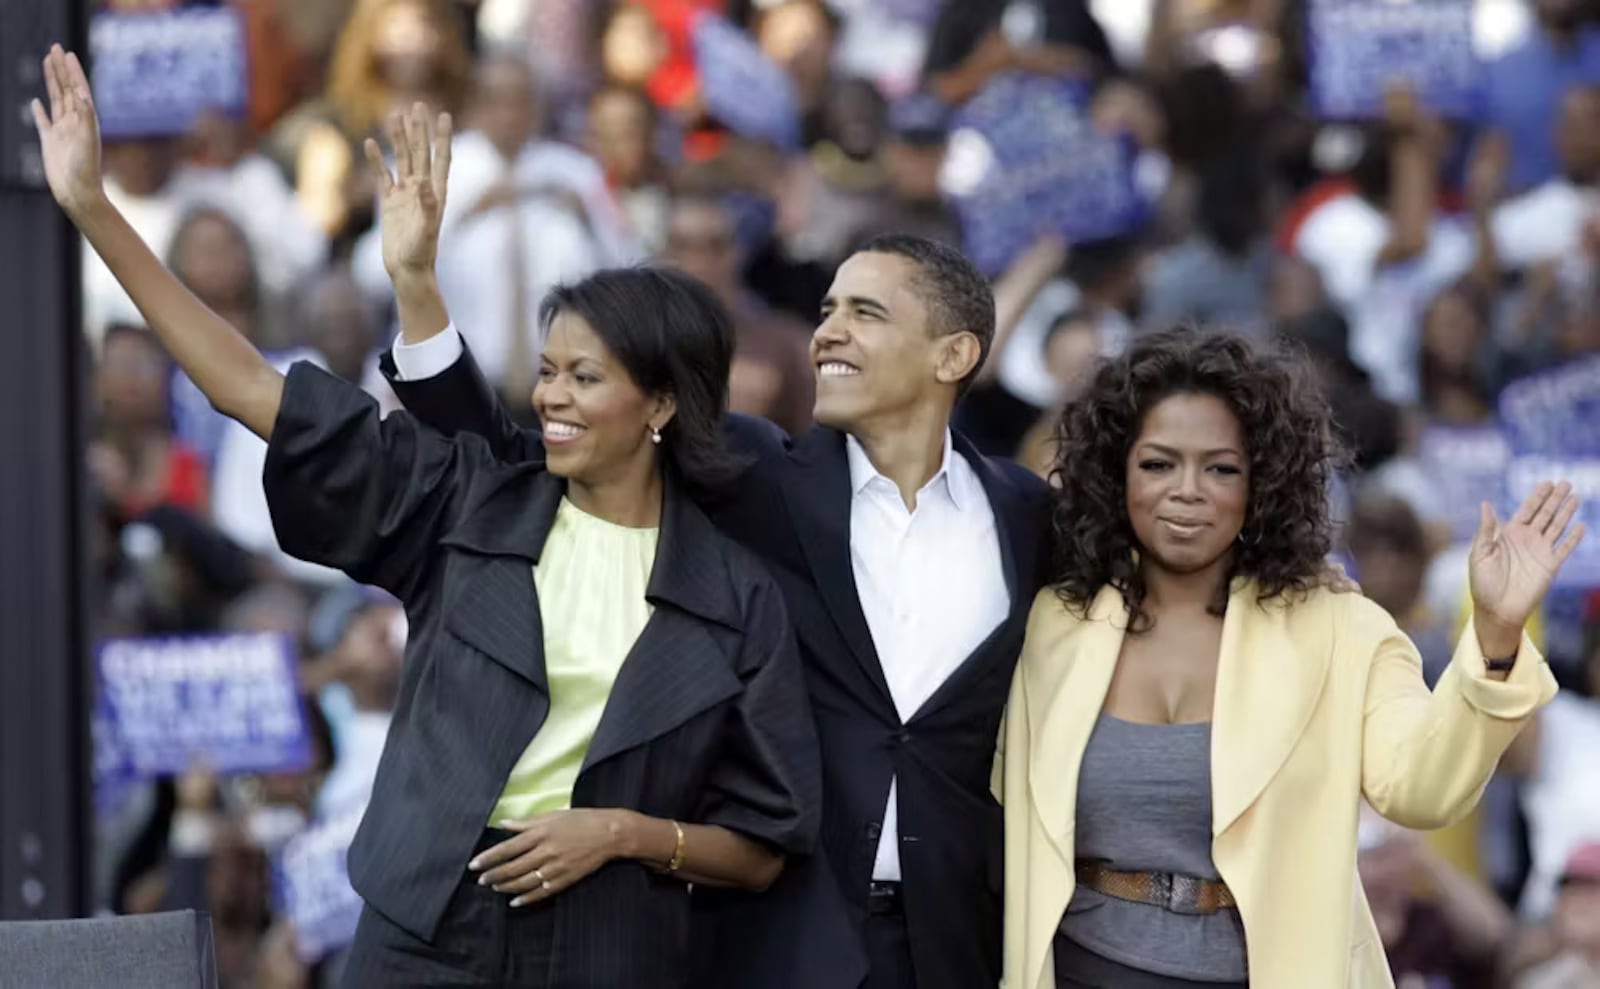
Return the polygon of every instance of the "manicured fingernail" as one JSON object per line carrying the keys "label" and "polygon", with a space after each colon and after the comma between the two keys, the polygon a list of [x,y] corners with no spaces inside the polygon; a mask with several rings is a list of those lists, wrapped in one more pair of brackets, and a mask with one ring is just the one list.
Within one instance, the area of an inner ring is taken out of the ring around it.
{"label": "manicured fingernail", "polygon": [[473,871],[479,871],[482,867],[482,862],[481,858],[476,858],[469,862],[469,869]]}
{"label": "manicured fingernail", "polygon": [[488,885],[488,881],[487,874],[479,877],[478,883],[480,886],[484,886]]}
{"label": "manicured fingernail", "polygon": [[523,897],[519,897],[512,900],[510,905],[514,908],[523,906],[526,901]]}

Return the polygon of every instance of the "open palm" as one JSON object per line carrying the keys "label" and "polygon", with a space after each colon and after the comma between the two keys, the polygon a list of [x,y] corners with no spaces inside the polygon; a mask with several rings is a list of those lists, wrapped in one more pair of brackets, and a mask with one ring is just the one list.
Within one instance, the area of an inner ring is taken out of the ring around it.
{"label": "open palm", "polygon": [[1476,613],[1506,628],[1521,629],[1543,599],[1559,569],[1584,537],[1584,527],[1581,523],[1566,531],[1580,505],[1568,482],[1555,485],[1544,481],[1529,495],[1509,521],[1501,525],[1488,505],[1481,506],[1481,524],[1472,544],[1469,560],[1470,587]]}
{"label": "open palm", "polygon": [[31,109],[40,138],[42,158],[47,182],[56,201],[71,215],[104,196],[99,125],[88,80],[78,57],[55,45],[43,61],[43,72],[49,103],[48,111],[38,99],[32,100]]}
{"label": "open palm", "polygon": [[373,139],[366,140],[364,152],[374,172],[380,195],[380,224],[383,262],[391,280],[431,273],[436,259],[439,234],[446,197],[451,152],[452,122],[449,114],[439,114],[435,119],[424,104],[418,103],[407,113],[395,113],[389,118],[387,130],[397,163],[392,174]]}

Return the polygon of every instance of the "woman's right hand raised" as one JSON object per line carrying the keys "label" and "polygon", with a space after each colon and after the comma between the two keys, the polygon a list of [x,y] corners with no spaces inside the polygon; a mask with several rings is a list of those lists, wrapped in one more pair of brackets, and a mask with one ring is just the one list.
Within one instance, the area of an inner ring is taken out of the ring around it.
{"label": "woman's right hand raised", "polygon": [[31,109],[40,138],[43,164],[47,182],[56,201],[75,220],[104,199],[100,131],[89,82],[78,57],[55,44],[42,63],[49,104],[48,112],[38,99],[32,100]]}
{"label": "woman's right hand raised", "polygon": [[386,271],[396,284],[408,278],[432,277],[436,258],[440,229],[446,198],[451,154],[452,120],[448,113],[441,113],[435,119],[425,105],[417,102],[409,112],[392,114],[387,123],[387,132],[395,154],[396,168],[392,174],[374,140],[368,138],[363,148],[379,189],[382,256]]}

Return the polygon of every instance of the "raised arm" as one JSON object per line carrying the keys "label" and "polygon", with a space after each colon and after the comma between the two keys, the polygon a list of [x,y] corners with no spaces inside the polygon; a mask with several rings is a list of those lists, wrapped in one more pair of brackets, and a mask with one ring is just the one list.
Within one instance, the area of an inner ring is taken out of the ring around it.
{"label": "raised arm", "polygon": [[56,45],[42,63],[50,108],[34,99],[31,108],[40,139],[46,177],[53,196],[132,299],[146,321],[178,363],[219,411],[237,420],[261,437],[269,437],[281,403],[283,378],[242,335],[193,296],[161,262],[108,199],[103,182],[99,128],[91,90],[79,59]]}
{"label": "raised arm", "polygon": [[1431,694],[1422,681],[1420,657],[1409,639],[1393,624],[1377,646],[1367,687],[1363,736],[1363,792],[1374,808],[1397,823],[1421,829],[1443,827],[1471,809],[1506,749],[1539,708],[1557,692],[1554,677],[1522,629],[1547,592],[1559,568],[1584,536],[1581,523],[1567,530],[1579,506],[1568,485],[1544,483],[1533,492],[1509,521],[1500,524],[1486,504],[1469,561],[1474,612],[1448,668]]}
{"label": "raised arm", "polygon": [[381,358],[381,368],[405,407],[422,423],[449,436],[465,432],[486,437],[496,458],[508,461],[524,460],[532,453],[520,427],[505,410],[453,327],[435,274],[440,233],[446,215],[453,128],[448,114],[434,122],[420,105],[407,114],[391,116],[386,128],[395,152],[395,170],[391,172],[374,140],[364,143],[365,155],[380,193],[379,218],[383,266],[394,288],[401,333],[393,350]]}
{"label": "raised arm", "polygon": [[153,330],[214,406],[269,441],[262,483],[279,544],[295,558],[340,569],[358,581],[384,587],[408,603],[427,581],[436,533],[452,523],[469,470],[462,470],[463,461],[484,462],[482,444],[450,443],[402,415],[380,418],[377,403],[355,386],[304,363],[296,364],[286,377],[275,370],[246,339],[197,300],[167,271],[107,200],[101,179],[99,133],[88,83],[78,59],[55,46],[44,63],[51,110],[33,102],[51,191],[135,301]]}

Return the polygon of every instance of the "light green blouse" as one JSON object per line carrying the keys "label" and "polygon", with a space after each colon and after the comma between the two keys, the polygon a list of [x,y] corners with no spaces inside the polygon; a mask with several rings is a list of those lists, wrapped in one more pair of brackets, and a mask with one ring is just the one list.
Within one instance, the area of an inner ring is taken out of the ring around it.
{"label": "light green blouse", "polygon": [[621,666],[653,612],[645,596],[658,542],[659,529],[622,527],[587,514],[562,499],[534,571],[542,619],[544,660],[550,691],[549,716],[513,768],[491,818],[491,823],[570,808],[573,788]]}

